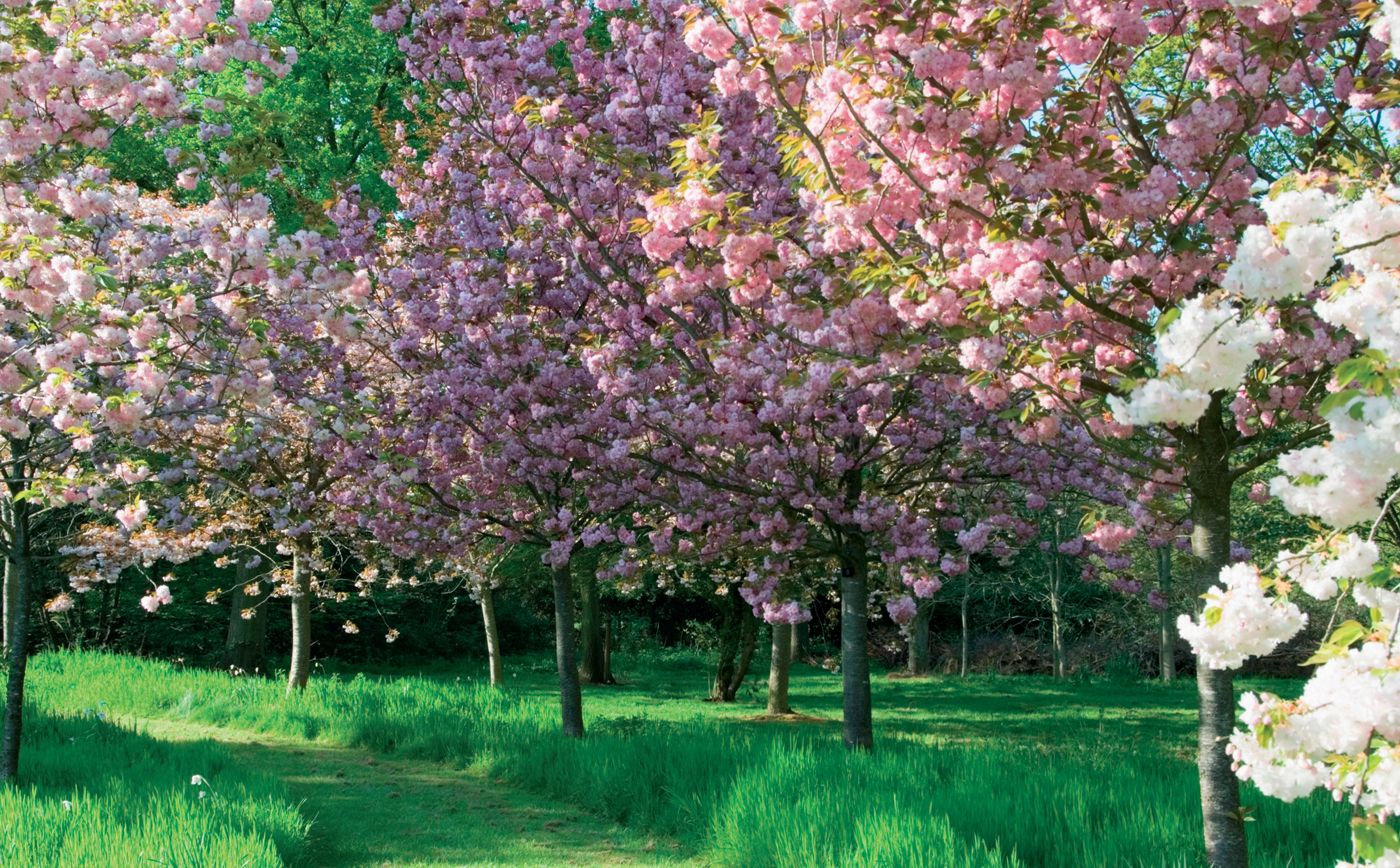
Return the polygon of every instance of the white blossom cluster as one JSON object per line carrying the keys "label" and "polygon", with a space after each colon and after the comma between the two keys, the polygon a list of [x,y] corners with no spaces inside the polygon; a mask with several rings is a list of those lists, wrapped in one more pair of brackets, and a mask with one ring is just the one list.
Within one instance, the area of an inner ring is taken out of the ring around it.
{"label": "white blossom cluster", "polygon": [[1261,204],[1272,225],[1247,227],[1237,247],[1235,258],[1221,281],[1223,293],[1186,300],[1160,338],[1155,352],[1159,375],[1134,389],[1127,400],[1113,396],[1109,402],[1116,421],[1127,425],[1193,423],[1208,408],[1210,391],[1237,389],[1257,355],[1257,348],[1275,335],[1258,314],[1246,315],[1229,297],[1264,302],[1309,295],[1325,280],[1339,261],[1353,270],[1353,277],[1340,291],[1314,305],[1317,314],[1332,325],[1342,327],[1388,356],[1400,359],[1400,316],[1395,269],[1400,268],[1400,188],[1392,187],[1381,193],[1368,190],[1352,200],[1315,188],[1283,191]]}
{"label": "white blossom cluster", "polygon": [[1267,654],[1300,632],[1308,619],[1295,604],[1268,596],[1258,569],[1251,564],[1233,564],[1221,570],[1219,576],[1224,587],[1215,586],[1206,594],[1207,602],[1198,622],[1185,614],[1178,619],[1178,631],[1182,638],[1189,642],[1200,660],[1213,669],[1236,669],[1249,657]]}
{"label": "white blossom cluster", "polygon": [[1250,366],[1258,357],[1257,346],[1273,338],[1273,330],[1258,315],[1243,317],[1239,308],[1219,297],[1196,297],[1183,304],[1178,315],[1167,327],[1157,342],[1154,353],[1159,375],[1133,390],[1128,401],[1114,396],[1109,399],[1117,422],[1136,425],[1156,423],[1189,424],[1199,418],[1209,404],[1211,391],[1236,388]]}
{"label": "white blossom cluster", "polygon": [[[1235,732],[1228,746],[1240,778],[1254,781],[1263,793],[1289,802],[1324,785],[1340,798],[1355,798],[1367,754],[1378,763],[1368,770],[1359,796],[1362,807],[1386,817],[1400,812],[1400,748],[1372,746],[1376,735],[1394,745],[1400,738],[1400,659],[1392,651],[1388,636],[1358,646],[1320,666],[1298,701],[1289,702],[1271,694],[1246,694],[1242,700],[1244,729]],[[1337,762],[1338,757],[1358,760],[1353,762]]]}
{"label": "white blossom cluster", "polygon": [[1299,583],[1305,593],[1319,601],[1333,600],[1339,590],[1339,581],[1364,578],[1371,574],[1379,558],[1379,550],[1375,543],[1361,539],[1357,534],[1350,534],[1337,540],[1328,540],[1320,547],[1300,553],[1282,549],[1277,558],[1278,572],[1291,581]]}
{"label": "white blossom cluster", "polygon": [[1290,452],[1280,458],[1279,466],[1287,475],[1271,480],[1270,490],[1294,514],[1315,516],[1334,528],[1345,528],[1379,517],[1381,499],[1391,479],[1400,469],[1400,409],[1391,398],[1365,396],[1332,411],[1326,418],[1333,436],[1329,441]]}

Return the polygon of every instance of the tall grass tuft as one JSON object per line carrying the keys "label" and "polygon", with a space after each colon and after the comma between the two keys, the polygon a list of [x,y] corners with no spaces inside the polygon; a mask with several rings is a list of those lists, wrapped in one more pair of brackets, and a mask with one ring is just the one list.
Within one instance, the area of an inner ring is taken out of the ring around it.
{"label": "tall grass tuft", "polygon": [[90,709],[84,714],[28,713],[20,774],[22,786],[0,789],[0,865],[4,868],[153,868],[280,868],[301,857],[307,826],[279,783],[236,769],[225,750],[214,744],[174,744],[153,739],[106,720],[103,712]]}

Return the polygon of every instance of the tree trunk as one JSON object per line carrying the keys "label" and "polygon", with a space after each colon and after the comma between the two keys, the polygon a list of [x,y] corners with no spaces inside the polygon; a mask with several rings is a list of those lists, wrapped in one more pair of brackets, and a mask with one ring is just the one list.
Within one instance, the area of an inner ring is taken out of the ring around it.
{"label": "tree trunk", "polygon": [[1064,680],[1067,676],[1067,666],[1064,652],[1061,590],[1064,574],[1064,562],[1058,546],[1062,543],[1061,519],[1057,516],[1053,524],[1053,535],[1052,548],[1049,553],[1049,602],[1051,613],[1052,677]]}
{"label": "tree trunk", "polygon": [[17,609],[18,602],[17,575],[10,560],[6,557],[4,565],[3,594],[3,650],[7,655],[12,644],[11,638],[14,628],[12,621],[16,613],[21,610]]}
{"label": "tree trunk", "polygon": [[[1239,781],[1233,772],[1226,747],[1237,718],[1232,673],[1227,670],[1213,670],[1198,657],[1197,676],[1199,703],[1198,726],[1198,766],[1201,791],[1206,855],[1209,868],[1248,868],[1247,842],[1240,807]],[[1218,582],[1219,572],[1230,563],[1231,527],[1229,445],[1221,393],[1215,393],[1208,411],[1198,423],[1188,456],[1187,484],[1192,496],[1192,550],[1200,562],[1199,587],[1201,591]]]}
{"label": "tree trunk", "polygon": [[841,600],[841,664],[843,679],[843,741],[848,750],[873,751],[873,725],[868,650],[868,577],[867,546],[862,532],[858,528],[846,528],[847,537],[842,559]]}
{"label": "tree trunk", "polygon": [[969,670],[970,646],[969,617],[970,587],[970,576],[964,576],[964,591],[961,602],[961,663],[960,676],[965,678]]}
{"label": "tree trunk", "polygon": [[1172,554],[1170,544],[1158,548],[1158,567],[1159,589],[1168,606],[1161,611],[1160,628],[1159,667],[1161,680],[1166,684],[1175,680],[1175,649],[1177,636],[1170,606]]}
{"label": "tree trunk", "polygon": [[611,668],[611,661],[615,636],[614,624],[615,618],[612,614],[605,617],[604,647],[603,663],[604,667],[604,681],[608,684],[616,683]]}
{"label": "tree trunk", "polygon": [[[246,566],[246,557],[241,552],[236,565],[236,584],[233,591],[230,618],[225,647],[220,662],[221,668],[234,674],[254,674],[262,671],[264,661],[267,608],[267,602],[271,588]],[[249,594],[247,589],[253,582],[259,586],[256,592]],[[248,609],[252,616],[245,619],[242,613]]]}
{"label": "tree trunk", "polygon": [[912,623],[907,643],[908,651],[907,674],[914,676],[927,676],[930,671],[930,622],[934,604],[933,599],[918,599],[916,605],[916,614]]}
{"label": "tree trunk", "polygon": [[[8,659],[9,663],[3,722],[0,732],[0,781],[12,782],[17,781],[22,734],[25,677],[28,658],[28,639],[30,598],[32,593],[32,556],[29,520],[30,507],[27,500],[13,500],[10,509],[11,524],[10,555],[13,584],[11,630]],[[15,486],[10,485],[12,495],[18,493]]]}
{"label": "tree trunk", "polygon": [[573,620],[574,606],[571,571],[571,562],[553,567],[553,582],[555,617],[556,658],[559,682],[563,734],[567,737],[582,737],[584,733],[580,680],[574,649],[575,641]]}
{"label": "tree trunk", "polygon": [[1053,676],[1058,679],[1067,679],[1067,667],[1065,657],[1061,603],[1061,584],[1064,565],[1057,550],[1052,556],[1052,577],[1050,591],[1050,604],[1052,616],[1052,666]]}
{"label": "tree trunk", "polygon": [[789,623],[772,624],[772,649],[768,682],[767,715],[790,714],[788,694],[791,658],[793,625]]}
{"label": "tree trunk", "polygon": [[310,608],[311,604],[310,569],[302,544],[298,543],[293,550],[293,595],[291,603],[292,627],[292,654],[289,669],[287,695],[305,689],[309,680],[310,662]]}
{"label": "tree trunk", "polygon": [[810,622],[805,621],[793,625],[791,653],[791,661],[796,662],[804,661],[810,654]]}
{"label": "tree trunk", "polygon": [[600,605],[600,596],[596,574],[590,572],[580,581],[580,624],[581,642],[580,677],[583,684],[600,685],[609,683],[605,676],[603,629]]}
{"label": "tree trunk", "polygon": [[96,626],[92,629],[93,644],[105,648],[111,629],[112,621],[115,615],[113,604],[113,593],[120,583],[105,583],[101,593],[101,601]]}
{"label": "tree trunk", "polygon": [[757,643],[758,620],[741,600],[740,627],[740,638],[739,659],[734,669],[730,683],[725,687],[722,699],[725,703],[737,700],[737,694],[750,670]]}
{"label": "tree trunk", "polygon": [[490,684],[494,687],[503,686],[503,666],[497,620],[494,605],[493,589],[488,585],[484,585],[480,592],[480,601],[483,617],[488,655]]}
{"label": "tree trunk", "polygon": [[718,702],[730,701],[726,696],[729,685],[733,682],[741,638],[741,627],[746,605],[739,595],[737,586],[730,584],[725,599],[721,606],[721,619],[719,629],[718,659],[714,679],[708,700]]}

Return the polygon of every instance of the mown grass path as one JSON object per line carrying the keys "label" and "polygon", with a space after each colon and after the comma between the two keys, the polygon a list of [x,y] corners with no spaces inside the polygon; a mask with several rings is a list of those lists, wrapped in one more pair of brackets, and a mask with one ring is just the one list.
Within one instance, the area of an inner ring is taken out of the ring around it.
{"label": "mown grass path", "polygon": [[237,762],[284,781],[294,799],[302,801],[302,813],[312,821],[307,864],[293,868],[541,868],[628,865],[662,868],[704,868],[708,863],[680,855],[676,843],[638,834],[593,816],[488,779],[481,772],[242,731],[160,720],[138,720],[139,728],[152,736],[173,741],[215,740],[224,743]]}

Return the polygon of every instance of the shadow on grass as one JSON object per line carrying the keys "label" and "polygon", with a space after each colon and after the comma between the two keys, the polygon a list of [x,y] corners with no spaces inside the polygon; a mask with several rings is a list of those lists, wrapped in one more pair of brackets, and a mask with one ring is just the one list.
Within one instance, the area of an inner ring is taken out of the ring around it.
{"label": "shadow on grass", "polygon": [[547,868],[569,865],[610,865],[701,866],[678,855],[672,842],[638,834],[571,807],[540,798],[492,780],[478,770],[401,759],[389,755],[167,721],[147,721],[149,730],[171,740],[218,738],[242,767],[281,779],[312,823],[303,868]]}

